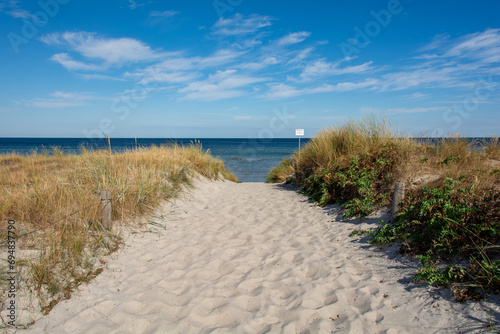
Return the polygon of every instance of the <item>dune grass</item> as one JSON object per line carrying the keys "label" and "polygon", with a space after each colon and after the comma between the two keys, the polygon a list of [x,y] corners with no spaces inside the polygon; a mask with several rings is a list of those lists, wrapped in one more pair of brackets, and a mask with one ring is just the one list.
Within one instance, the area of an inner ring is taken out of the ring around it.
{"label": "dune grass", "polygon": [[292,165],[292,161],[289,159],[283,159],[280,163],[279,165],[274,168],[268,173],[266,182],[269,183],[279,183],[287,181],[294,172],[294,169]]}
{"label": "dune grass", "polygon": [[[107,150],[95,151],[84,150],[80,155],[69,155],[54,147],[50,155],[46,150],[43,154],[35,153],[27,157],[15,154],[0,155],[0,182],[2,190],[0,194],[1,240],[6,240],[7,222],[11,219],[16,221],[16,235],[29,234],[17,239],[18,269],[22,274],[27,289],[38,296],[41,309],[47,313],[60,299],[68,298],[72,290],[81,283],[90,280],[102,271],[101,256],[115,251],[121,243],[119,226],[147,219],[162,202],[172,199],[186,186],[190,184],[193,177],[200,175],[209,179],[224,179],[236,181],[236,177],[225,169],[222,161],[214,158],[199,145],[194,144],[185,148],[178,145],[144,148],[112,154]],[[116,228],[107,232],[101,224],[101,213],[100,194],[101,190],[110,190],[112,194],[112,219]],[[33,254],[31,257],[21,258],[21,252]],[[0,293],[0,298],[5,301],[5,288]],[[6,251],[6,245],[2,245],[2,251]]]}
{"label": "dune grass", "polygon": [[393,133],[384,119],[369,117],[358,121],[352,121],[320,131],[301,151],[300,160],[296,153],[290,158],[295,161],[296,169],[290,168],[293,164],[287,159],[270,172],[268,180],[281,182],[293,177],[303,193],[321,205],[340,203],[346,217],[358,216],[365,217],[380,207],[388,206],[391,202],[395,182],[405,182],[407,193],[399,220],[392,222],[380,222],[380,228],[367,232],[373,243],[378,244],[397,241],[402,242],[401,251],[411,256],[419,256],[423,267],[415,278],[427,280],[431,283],[451,286],[458,300],[474,297],[486,290],[500,292],[500,172],[500,147],[497,136],[476,145],[481,149],[472,149],[472,143],[464,138],[453,136],[434,144],[410,138],[406,135]]}

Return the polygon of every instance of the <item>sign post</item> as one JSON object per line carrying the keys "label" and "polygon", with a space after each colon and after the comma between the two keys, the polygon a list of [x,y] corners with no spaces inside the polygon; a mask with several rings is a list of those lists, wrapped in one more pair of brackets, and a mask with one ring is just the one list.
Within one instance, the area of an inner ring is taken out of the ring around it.
{"label": "sign post", "polygon": [[296,136],[298,136],[299,138],[299,162],[300,160],[300,147],[301,149],[300,143],[300,136],[304,136],[304,129],[296,129],[295,132]]}

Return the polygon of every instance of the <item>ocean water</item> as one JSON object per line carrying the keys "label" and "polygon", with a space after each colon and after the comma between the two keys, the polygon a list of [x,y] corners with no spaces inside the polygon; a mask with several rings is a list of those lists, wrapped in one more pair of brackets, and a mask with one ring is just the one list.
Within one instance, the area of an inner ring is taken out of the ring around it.
{"label": "ocean water", "polygon": [[[298,148],[298,139],[178,139],[153,139],[137,138],[137,146],[144,147],[173,143],[177,143],[181,145],[188,145],[196,141],[201,143],[204,150],[209,150],[212,155],[223,160],[227,169],[233,172],[241,182],[265,182],[268,171],[278,164],[284,158],[290,157]],[[89,149],[108,149],[107,140],[101,139],[67,138],[0,138],[0,154],[15,152],[20,154],[27,155],[35,151],[41,152],[55,146],[67,153],[76,154],[80,153],[82,145]],[[116,152],[136,148],[135,138],[111,138],[111,149]],[[307,143],[308,139],[302,138],[301,145]]]}

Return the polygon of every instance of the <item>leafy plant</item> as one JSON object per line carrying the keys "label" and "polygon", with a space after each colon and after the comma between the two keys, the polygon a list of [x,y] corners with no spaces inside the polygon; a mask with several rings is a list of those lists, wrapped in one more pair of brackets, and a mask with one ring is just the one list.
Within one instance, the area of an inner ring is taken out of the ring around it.
{"label": "leafy plant", "polygon": [[[398,240],[404,241],[401,248],[402,252],[415,255],[420,259],[422,267],[414,278],[417,280],[422,279],[437,285],[453,285],[458,299],[469,298],[474,294],[474,288],[500,290],[500,260],[491,260],[487,253],[489,249],[492,255],[498,246],[494,246],[500,237],[500,229],[497,224],[492,224],[486,220],[480,220],[476,217],[479,213],[472,203],[472,192],[474,188],[474,184],[468,187],[460,187],[460,182],[446,177],[441,188],[434,188],[424,187],[421,193],[408,199],[407,208],[400,214],[400,219],[394,222],[384,223],[377,229],[365,233],[371,238],[371,243],[380,244]],[[459,265],[453,263],[460,259],[469,265]],[[460,284],[466,284],[466,289],[457,289]],[[443,261],[448,264],[441,264]]]}
{"label": "leafy plant", "polygon": [[332,162],[328,168],[320,168],[318,172],[308,177],[304,182],[303,188],[303,193],[308,195],[312,199],[322,206],[335,202],[343,203],[341,207],[344,211],[345,217],[352,217],[356,215],[366,216],[373,212],[378,205],[382,205],[387,203],[389,198],[388,185],[392,180],[387,171],[393,168],[395,160],[390,158],[390,154],[394,154],[395,148],[391,145],[386,145],[379,157],[367,154],[349,156],[349,164]]}
{"label": "leafy plant", "polygon": [[[402,242],[401,251],[411,256],[425,256],[419,278],[436,284],[451,285],[457,299],[472,297],[472,290],[490,289],[500,291],[497,271],[500,258],[500,172],[498,166],[500,147],[498,136],[486,141],[473,143],[468,139],[455,135],[437,140],[411,139],[404,134],[394,134],[386,121],[375,117],[367,117],[359,121],[348,121],[340,125],[324,129],[305,145],[300,157],[294,153],[293,158],[297,163],[295,170],[295,179],[302,192],[322,206],[333,203],[341,203],[346,216],[360,215],[365,216],[378,207],[390,203],[395,180],[407,184],[407,196],[401,206],[402,210],[399,221],[381,222],[378,229],[366,232],[372,243]],[[285,162],[273,171],[284,180],[289,173]]]}

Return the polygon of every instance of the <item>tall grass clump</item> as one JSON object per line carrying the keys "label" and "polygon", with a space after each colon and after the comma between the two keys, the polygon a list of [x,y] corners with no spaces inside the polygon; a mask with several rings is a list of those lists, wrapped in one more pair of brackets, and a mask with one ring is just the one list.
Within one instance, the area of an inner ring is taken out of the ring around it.
{"label": "tall grass clump", "polygon": [[390,197],[390,188],[397,175],[397,166],[407,157],[414,145],[407,137],[397,138],[385,121],[371,116],[360,121],[351,121],[338,126],[325,129],[319,132],[301,151],[300,160],[297,154],[292,157],[296,162],[295,177],[303,192],[321,205],[337,202],[342,202],[347,216],[359,215],[366,216],[378,206],[387,204]]}
{"label": "tall grass clump", "polygon": [[294,172],[294,169],[292,165],[292,161],[289,159],[283,159],[278,166],[274,167],[268,174],[266,182],[269,183],[279,183],[287,181]]}
{"label": "tall grass clump", "polygon": [[[151,216],[160,203],[174,198],[195,177],[201,176],[210,179],[227,179],[236,182],[236,177],[225,169],[222,161],[214,158],[198,144],[185,147],[176,145],[146,148],[111,154],[109,150],[91,151],[85,150],[79,155],[69,155],[56,148],[51,154],[34,154],[27,156],[12,154],[0,155],[0,182],[2,189],[0,196],[0,221],[5,225],[10,219],[15,220],[18,235],[28,234],[16,240],[19,254],[29,254],[17,263],[26,283],[25,287],[39,298],[41,310],[47,312],[61,299],[68,298],[72,290],[79,284],[95,277],[102,269],[101,257],[116,250],[120,244],[119,227]],[[108,231],[103,228],[101,220],[100,193],[104,189],[112,192],[112,219],[118,228]],[[1,240],[6,240],[7,226],[1,226],[0,231]],[[1,285],[0,297],[3,303],[5,299],[5,286]]]}
{"label": "tall grass clump", "polygon": [[454,135],[435,141],[415,139],[393,133],[383,119],[370,117],[359,121],[352,121],[320,131],[317,136],[311,139],[301,152],[300,159],[296,153],[291,158],[297,164],[293,171],[282,164],[273,170],[273,180],[281,181],[292,175],[301,191],[320,205],[340,203],[346,217],[368,215],[380,206],[386,206],[391,202],[395,182],[405,182],[407,195],[402,204],[402,210],[398,219],[380,223],[380,227],[367,233],[373,243],[401,242],[401,252],[421,259],[422,267],[414,279],[423,279],[433,284],[450,286],[458,300],[480,295],[484,291],[500,292],[500,147],[498,138],[494,137],[481,143],[474,143],[469,139]]}

